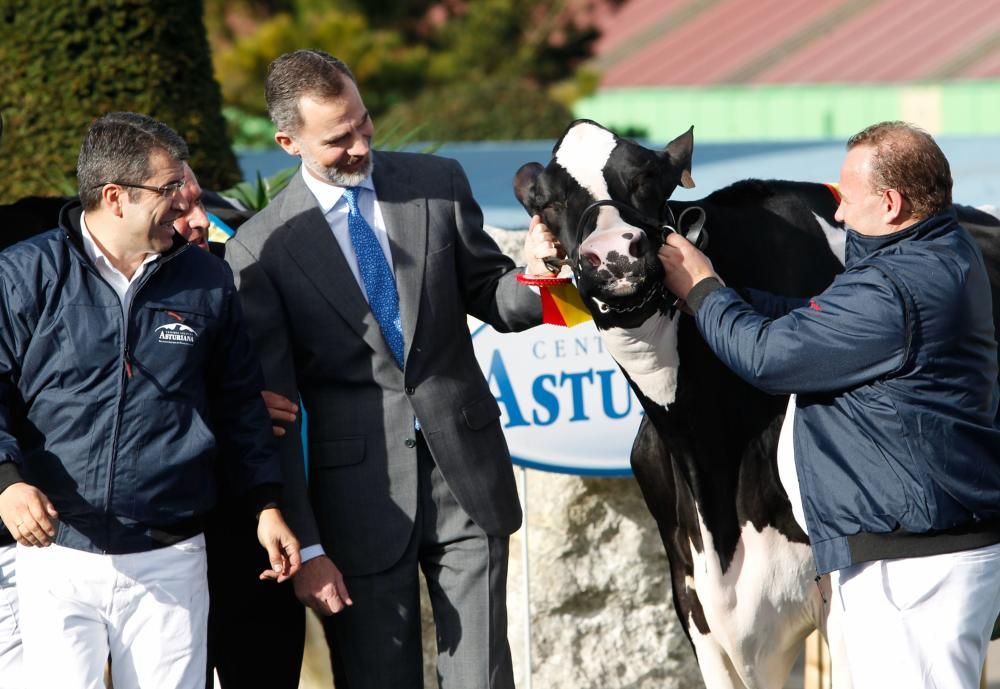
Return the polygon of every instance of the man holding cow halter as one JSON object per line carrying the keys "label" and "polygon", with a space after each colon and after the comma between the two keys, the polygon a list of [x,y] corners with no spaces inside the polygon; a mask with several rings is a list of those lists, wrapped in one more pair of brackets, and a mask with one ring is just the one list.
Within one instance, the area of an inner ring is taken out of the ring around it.
{"label": "man holding cow halter", "polygon": [[990,286],[982,255],[951,210],[951,176],[948,161],[930,135],[906,123],[886,122],[867,128],[850,139],[840,178],[841,201],[836,218],[848,225],[847,268],[826,291],[808,300],[788,299],[750,290],[743,294],[723,287],[708,258],[677,233],[669,236],[659,253],[668,290],[686,301],[706,342],[724,363],[749,382],[771,393],[797,393],[793,415],[794,458],[806,524],[819,574],[832,573],[833,604],[843,610],[846,648],[854,687],[862,689],[896,686],[977,687],[988,640],[1000,606],[1000,434],[998,423],[997,349],[992,322]]}

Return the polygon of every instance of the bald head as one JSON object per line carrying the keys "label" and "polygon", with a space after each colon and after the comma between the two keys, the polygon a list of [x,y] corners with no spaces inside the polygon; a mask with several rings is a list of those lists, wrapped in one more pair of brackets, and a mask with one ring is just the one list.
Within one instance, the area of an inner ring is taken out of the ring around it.
{"label": "bald head", "polygon": [[208,249],[208,235],[210,223],[208,216],[202,201],[202,190],[192,170],[187,163],[184,163],[184,172],[185,186],[177,193],[182,194],[187,207],[186,211],[174,221],[174,229],[190,243],[204,249]]}
{"label": "bald head", "polygon": [[877,123],[854,135],[847,143],[848,151],[860,147],[870,147],[875,152],[870,160],[869,178],[873,193],[881,193],[890,189],[897,190],[909,205],[910,213],[916,218],[925,218],[942,212],[952,205],[952,180],[949,163],[934,139],[925,131],[913,125],[898,121]]}

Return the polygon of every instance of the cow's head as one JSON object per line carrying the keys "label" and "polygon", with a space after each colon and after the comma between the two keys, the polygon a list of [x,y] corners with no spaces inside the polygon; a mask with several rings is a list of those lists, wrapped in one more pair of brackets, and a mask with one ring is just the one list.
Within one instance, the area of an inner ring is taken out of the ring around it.
{"label": "cow's head", "polygon": [[[591,121],[574,121],[555,145],[550,164],[527,163],[514,176],[514,194],[531,215],[538,214],[559,239],[576,274],[579,290],[598,325],[609,320],[600,316],[609,314],[617,325],[638,324],[661,306],[663,270],[655,254],[663,242],[659,226],[665,221],[666,201],[677,186],[694,187],[690,172],[693,143],[693,127],[658,152],[640,146]],[[613,201],[617,204],[591,207],[599,201]]]}

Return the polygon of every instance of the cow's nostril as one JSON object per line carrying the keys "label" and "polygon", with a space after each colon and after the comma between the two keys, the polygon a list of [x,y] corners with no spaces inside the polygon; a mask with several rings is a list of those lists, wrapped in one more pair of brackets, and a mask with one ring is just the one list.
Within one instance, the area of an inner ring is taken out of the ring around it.
{"label": "cow's nostril", "polygon": [[585,259],[589,262],[592,267],[596,268],[601,265],[601,261],[600,257],[596,254],[591,252],[584,252],[583,255]]}
{"label": "cow's nostril", "polygon": [[641,258],[644,250],[644,243],[645,235],[637,232],[635,236],[630,237],[629,249],[628,250],[630,255],[634,258]]}

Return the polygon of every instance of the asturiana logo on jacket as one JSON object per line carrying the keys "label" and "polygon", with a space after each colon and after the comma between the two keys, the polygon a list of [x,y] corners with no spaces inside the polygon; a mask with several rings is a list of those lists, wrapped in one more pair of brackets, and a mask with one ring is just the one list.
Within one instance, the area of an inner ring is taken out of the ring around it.
{"label": "asturiana logo on jacket", "polygon": [[159,343],[174,344],[178,344],[190,346],[194,345],[197,337],[197,332],[192,328],[181,323],[170,323],[156,328]]}

